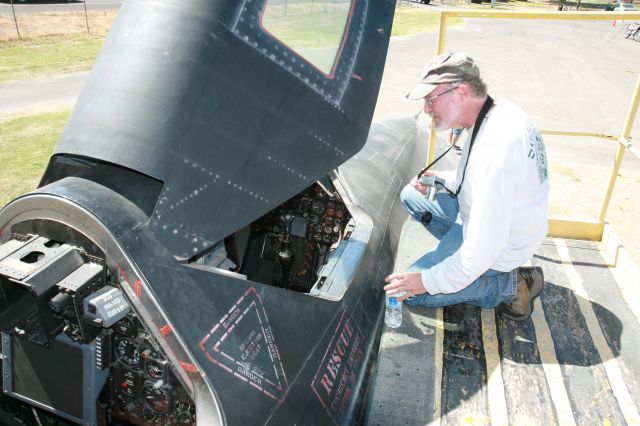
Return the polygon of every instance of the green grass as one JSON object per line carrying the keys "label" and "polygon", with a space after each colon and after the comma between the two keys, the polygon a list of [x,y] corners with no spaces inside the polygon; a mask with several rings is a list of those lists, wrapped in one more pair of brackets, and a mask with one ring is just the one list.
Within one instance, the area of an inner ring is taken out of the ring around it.
{"label": "green grass", "polygon": [[[439,25],[440,15],[427,9],[411,8],[396,8],[393,24],[392,32],[392,36],[404,36],[427,31],[436,31]],[[447,25],[456,25],[462,22],[462,18],[450,17],[447,21]]]}
{"label": "green grass", "polygon": [[278,5],[266,7],[262,23],[264,28],[276,37],[294,49],[324,48],[337,46],[340,42],[349,10],[347,6],[339,4],[331,8],[322,8],[321,5],[316,5],[315,9],[311,9],[311,3],[307,5],[289,5],[286,9]]}
{"label": "green grass", "polygon": [[68,35],[64,36],[54,36],[38,38],[24,41],[12,41],[0,43],[0,82],[15,80],[31,79],[52,74],[59,74],[87,70],[91,68],[104,41],[104,37],[88,35]]}
{"label": "green grass", "polygon": [[[341,9],[337,8],[321,13],[317,11],[312,14],[309,10],[297,9],[289,6],[287,15],[276,7],[270,7],[265,15],[264,25],[270,32],[294,48],[314,48],[331,46],[339,43],[342,33],[342,29],[348,13],[348,9]],[[427,9],[415,8],[399,8],[395,10],[392,35],[408,35],[420,32],[437,30],[439,23],[439,14]],[[450,18],[448,22],[454,25],[462,21],[462,18]],[[314,30],[314,38],[309,37],[310,29]]]}
{"label": "green grass", "polygon": [[343,35],[343,31],[349,14],[348,4],[315,4],[313,9],[311,3],[306,4],[290,4],[285,7],[279,4],[267,6],[263,17],[262,24],[266,30],[285,44],[325,72],[330,72]]}
{"label": "green grass", "polygon": [[70,111],[60,111],[43,114],[4,118],[0,118],[0,208],[17,196],[30,191],[36,188],[47,165],[52,152],[70,115]]}
{"label": "green grass", "polygon": [[[28,115],[16,117],[0,117],[0,208],[19,195],[32,191],[38,184],[54,148],[70,115],[70,110],[36,115]],[[0,43],[0,82],[34,78],[52,74],[59,74],[90,69],[104,41],[104,37],[85,35],[68,35],[38,38],[25,41],[13,41]],[[399,8],[395,15],[392,35],[404,35],[436,29],[438,24],[438,15],[420,10]],[[311,40],[301,41],[304,47],[313,49],[335,43],[335,33],[340,31],[336,26],[336,19],[320,19],[317,23],[325,29],[324,35]],[[280,37],[300,37],[305,33],[304,26],[308,24],[307,18],[298,16],[290,16],[289,25],[278,29]],[[332,14],[328,13],[324,17],[328,18]]]}
{"label": "green grass", "polygon": [[[81,34],[50,36],[21,41],[0,42],[0,82],[37,78],[53,74],[61,74],[87,70],[91,68],[100,49],[104,42],[104,36]],[[329,9],[322,9],[322,5],[317,4],[312,15],[308,5],[303,6],[288,6],[286,18],[274,5],[271,15],[265,25],[268,30],[294,48],[302,50],[325,48],[329,46],[337,46],[342,33],[342,28],[348,11],[338,4]],[[437,29],[439,18],[437,13],[416,8],[398,8],[395,13],[392,35],[407,35],[424,31],[433,31]],[[449,23],[454,25],[462,20],[459,18],[451,18]],[[313,37],[309,37],[311,27],[318,31]],[[330,68],[332,56],[328,62]]]}

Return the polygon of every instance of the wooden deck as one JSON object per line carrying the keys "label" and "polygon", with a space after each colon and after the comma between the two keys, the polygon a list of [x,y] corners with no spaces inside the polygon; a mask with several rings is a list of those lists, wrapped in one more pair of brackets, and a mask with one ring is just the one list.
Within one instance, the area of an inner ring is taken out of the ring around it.
{"label": "wooden deck", "polygon": [[[530,320],[519,323],[499,317],[493,310],[461,305],[440,309],[404,308],[404,324],[396,330],[384,329],[380,347],[377,376],[371,393],[366,425],[423,425],[427,424],[476,425],[500,424],[527,425],[605,425],[640,424],[640,307],[640,282],[637,270],[611,232],[607,232],[610,249],[604,251],[602,243],[557,239],[546,239],[530,263],[544,269],[545,286]],[[408,221],[397,260],[397,270],[401,270],[435,241],[416,221]]]}

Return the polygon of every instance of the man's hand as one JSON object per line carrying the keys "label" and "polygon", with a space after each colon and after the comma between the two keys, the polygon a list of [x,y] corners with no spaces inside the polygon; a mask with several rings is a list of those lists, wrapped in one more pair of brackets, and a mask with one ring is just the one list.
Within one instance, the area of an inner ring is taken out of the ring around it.
{"label": "man's hand", "polygon": [[426,288],[423,283],[420,272],[404,272],[402,273],[395,273],[388,276],[385,280],[388,284],[383,288],[391,297],[395,292],[404,291],[404,295],[397,298],[400,302],[410,297],[422,294],[427,292]]}
{"label": "man's hand", "polygon": [[[426,193],[427,186],[419,182],[418,178],[414,177],[410,182],[409,185],[413,187],[418,191],[423,194],[427,194]],[[427,170],[422,174],[425,176],[437,176],[436,172],[431,170]]]}

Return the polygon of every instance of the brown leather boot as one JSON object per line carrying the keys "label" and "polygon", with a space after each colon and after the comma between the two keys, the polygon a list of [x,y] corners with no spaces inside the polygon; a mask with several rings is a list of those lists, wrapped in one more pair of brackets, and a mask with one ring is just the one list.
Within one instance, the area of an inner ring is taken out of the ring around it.
{"label": "brown leather boot", "polygon": [[503,303],[499,305],[498,312],[505,317],[515,321],[522,321],[529,318],[533,310],[535,298],[539,296],[542,290],[544,283],[544,277],[542,268],[538,267],[519,267],[517,273],[517,287],[515,296],[511,303]]}

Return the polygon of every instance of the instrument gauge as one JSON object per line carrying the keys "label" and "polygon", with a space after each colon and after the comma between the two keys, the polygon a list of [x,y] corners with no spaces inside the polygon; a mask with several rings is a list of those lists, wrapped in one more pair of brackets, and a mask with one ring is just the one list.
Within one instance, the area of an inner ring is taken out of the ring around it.
{"label": "instrument gauge", "polygon": [[146,365],[145,370],[147,374],[151,379],[158,380],[163,379],[165,374],[164,373],[164,367],[161,365],[154,361],[150,361],[146,363]]}
{"label": "instrument gauge", "polygon": [[176,417],[178,422],[187,423],[194,423],[196,419],[195,416],[195,408],[191,403],[181,402],[176,402],[175,407]]}
{"label": "instrument gauge", "polygon": [[133,319],[129,317],[125,317],[116,323],[115,327],[115,331],[119,334],[130,337],[135,337],[135,327]]}
{"label": "instrument gauge", "polygon": [[115,354],[120,363],[121,363],[126,367],[134,369],[139,367],[141,359],[141,355],[138,343],[133,340],[129,338],[121,338],[116,341],[115,348]]}
{"label": "instrument gauge", "polygon": [[143,389],[143,395],[145,406],[157,414],[165,414],[169,412],[170,408],[170,396],[168,390],[164,387],[156,387],[154,383],[146,383]]}
{"label": "instrument gauge", "polygon": [[312,212],[318,215],[322,215],[324,213],[325,207],[324,209],[324,204],[321,202],[316,200],[316,201],[313,202],[311,208]]}
{"label": "instrument gauge", "polygon": [[336,204],[332,202],[328,202],[326,206],[326,210],[325,211],[326,215],[330,216],[334,216],[336,212],[335,205]]}
{"label": "instrument gauge", "polygon": [[117,398],[120,406],[121,410],[126,413],[130,413],[134,411],[137,408],[136,399],[134,396],[124,395],[119,393]]}
{"label": "instrument gauge", "polygon": [[311,199],[306,197],[304,197],[300,200],[299,204],[296,209],[299,214],[303,214],[308,210],[311,203]]}

